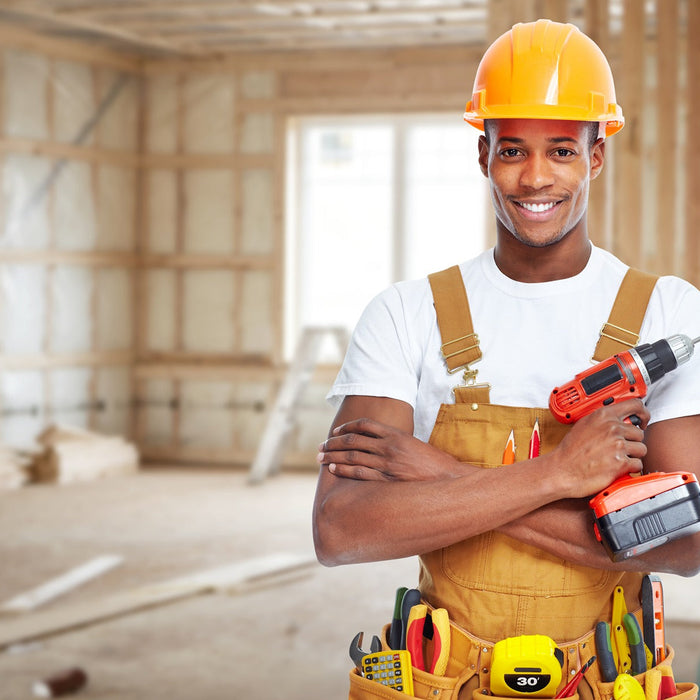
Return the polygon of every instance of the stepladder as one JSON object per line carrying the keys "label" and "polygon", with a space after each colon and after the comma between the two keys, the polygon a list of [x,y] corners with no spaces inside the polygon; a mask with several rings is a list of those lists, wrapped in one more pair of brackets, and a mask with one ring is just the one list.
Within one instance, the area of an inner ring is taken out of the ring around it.
{"label": "stepladder", "polygon": [[341,326],[307,326],[302,329],[293,357],[270,411],[249,475],[249,483],[253,484],[263,482],[268,476],[278,473],[281,466],[285,444],[296,423],[300,403],[312,377],[314,371],[319,363],[324,342],[329,336],[335,341],[340,359],[344,356],[349,340],[349,334],[346,328]]}

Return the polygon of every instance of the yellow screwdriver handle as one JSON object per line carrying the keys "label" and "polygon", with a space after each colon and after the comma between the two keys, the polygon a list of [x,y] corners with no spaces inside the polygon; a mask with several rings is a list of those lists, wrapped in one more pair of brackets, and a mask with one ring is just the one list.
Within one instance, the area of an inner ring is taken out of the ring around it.
{"label": "yellow screwdriver handle", "polygon": [[646,700],[645,691],[637,679],[629,674],[621,673],[617,677],[614,683],[613,690],[613,694],[614,700]]}

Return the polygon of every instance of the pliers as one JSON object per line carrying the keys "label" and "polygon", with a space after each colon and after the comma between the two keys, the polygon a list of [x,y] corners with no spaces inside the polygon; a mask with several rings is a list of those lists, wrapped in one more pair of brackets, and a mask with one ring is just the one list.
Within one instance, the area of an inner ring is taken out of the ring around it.
{"label": "pliers", "polygon": [[646,672],[647,662],[643,639],[638,621],[635,616],[626,612],[622,619],[624,631],[627,639],[630,653],[630,667],[627,667],[627,662],[623,659],[621,664],[616,663],[613,651],[610,623],[602,621],[597,624],[595,630],[595,643],[597,656],[603,682],[613,682],[619,673],[624,673],[630,671],[634,676]]}
{"label": "pliers", "polygon": [[[433,642],[433,655],[429,670],[433,675],[445,675],[450,649],[450,629],[448,613],[444,608],[435,609],[428,613],[428,607],[424,604],[418,604],[411,608],[408,619],[406,641],[406,648],[410,652],[412,666],[426,672],[426,661],[423,650],[423,637],[432,638]],[[427,619],[432,623],[426,628]]]}

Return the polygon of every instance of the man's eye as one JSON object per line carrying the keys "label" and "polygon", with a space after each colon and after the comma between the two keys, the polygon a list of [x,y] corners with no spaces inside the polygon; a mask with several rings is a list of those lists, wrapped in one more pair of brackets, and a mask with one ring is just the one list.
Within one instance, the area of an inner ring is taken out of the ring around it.
{"label": "man's eye", "polygon": [[519,150],[515,148],[507,148],[502,151],[502,155],[503,155],[507,157],[515,157],[519,155]]}
{"label": "man's eye", "polygon": [[557,156],[564,158],[572,155],[575,153],[571,150],[566,148],[561,148],[556,151]]}

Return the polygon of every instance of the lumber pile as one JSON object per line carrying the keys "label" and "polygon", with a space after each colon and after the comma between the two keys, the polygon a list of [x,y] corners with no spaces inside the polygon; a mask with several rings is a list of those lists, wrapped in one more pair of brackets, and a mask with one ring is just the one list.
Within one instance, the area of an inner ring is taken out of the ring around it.
{"label": "lumber pile", "polygon": [[32,459],[27,455],[4,445],[0,445],[0,491],[21,488],[29,479],[29,466]]}
{"label": "lumber pile", "polygon": [[135,446],[120,436],[108,436],[71,426],[51,425],[38,436],[37,441],[42,449],[34,459],[31,467],[32,479],[39,482],[54,482],[62,484],[91,480],[106,477],[134,473],[139,469],[139,455]]}

